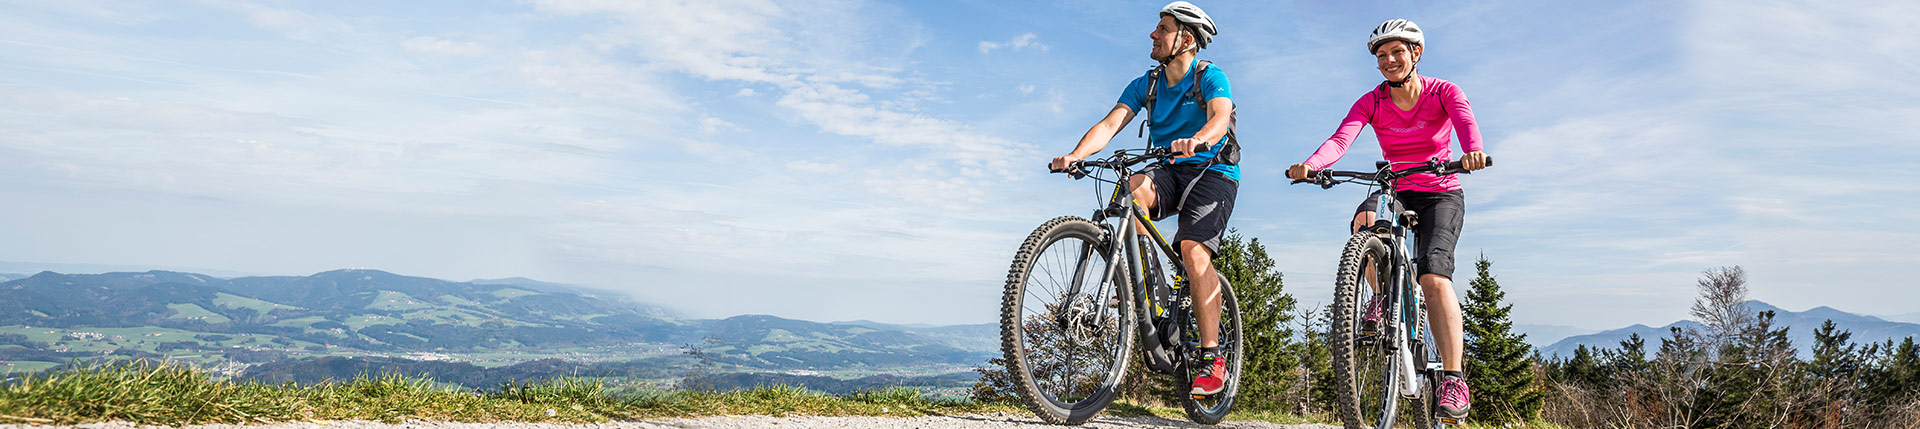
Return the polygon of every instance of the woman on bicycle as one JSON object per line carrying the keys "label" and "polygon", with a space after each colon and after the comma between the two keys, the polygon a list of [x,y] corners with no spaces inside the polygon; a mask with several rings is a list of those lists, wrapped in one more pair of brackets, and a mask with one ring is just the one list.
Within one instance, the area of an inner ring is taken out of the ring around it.
{"label": "woman on bicycle", "polygon": [[[1452,82],[1417,74],[1417,65],[1424,51],[1424,35],[1416,24],[1394,18],[1374,29],[1366,45],[1386,81],[1359,97],[1335,132],[1305,162],[1289,167],[1288,177],[1301,180],[1339,160],[1363,126],[1372,126],[1385,158],[1392,163],[1411,163],[1397,168],[1411,168],[1432,159],[1451,159],[1450,134],[1458,134],[1464,154],[1460,159],[1466,170],[1479,170],[1487,165],[1481,137],[1468,102],[1462,91]],[[1460,307],[1450,279],[1454,269],[1454,248],[1463,222],[1464,196],[1456,177],[1421,173],[1398,180],[1396,198],[1418,214],[1414,255],[1438,352],[1443,364],[1442,379],[1435,393],[1441,413],[1456,419],[1464,419],[1470,407],[1470,395],[1462,373],[1463,343]],[[1365,199],[1351,221],[1354,232],[1374,221],[1376,195]],[[1374,331],[1383,312],[1383,295],[1377,289],[1363,320],[1363,330]]]}

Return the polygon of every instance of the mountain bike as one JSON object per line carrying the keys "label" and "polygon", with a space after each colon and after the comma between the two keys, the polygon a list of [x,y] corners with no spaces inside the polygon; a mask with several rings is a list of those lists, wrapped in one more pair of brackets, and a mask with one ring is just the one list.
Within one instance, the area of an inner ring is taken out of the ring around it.
{"label": "mountain bike", "polygon": [[[1062,216],[1043,223],[1026,238],[1015,257],[1007,277],[1000,320],[1005,365],[1024,404],[1048,424],[1080,424],[1101,413],[1118,395],[1137,340],[1148,368],[1177,378],[1184,393],[1201,370],[1199,331],[1179,251],[1162,235],[1125,185],[1136,164],[1172,158],[1168,148],[1118,150],[1105,159],[1077,162],[1064,171],[1076,179],[1090,177],[1101,183],[1113,183],[1112,197],[1089,218]],[[1219,423],[1229,412],[1238,389],[1243,360],[1241,317],[1236,297],[1225,275],[1218,275],[1222,304],[1219,345],[1227,370],[1225,388],[1215,395],[1182,395],[1181,402],[1190,420],[1206,424]]]}
{"label": "mountain bike", "polygon": [[[1423,293],[1415,277],[1417,271],[1407,247],[1413,242],[1412,229],[1420,221],[1414,211],[1404,210],[1395,195],[1395,180],[1426,171],[1441,175],[1468,173],[1459,162],[1446,162],[1436,159],[1421,163],[1376,162],[1376,172],[1318,170],[1311,178],[1292,181],[1319,185],[1326,189],[1341,183],[1358,183],[1381,188],[1376,198],[1375,223],[1358,230],[1346,243],[1336,276],[1336,291],[1328,338],[1331,351],[1338,413],[1347,428],[1393,428],[1401,405],[1415,410],[1403,422],[1418,428],[1441,428],[1458,422],[1439,417],[1434,390],[1438,385],[1441,366],[1428,322]],[[1374,294],[1385,294],[1384,310],[1374,329],[1367,330],[1362,321]],[[1410,164],[1420,166],[1399,170],[1392,168]]]}

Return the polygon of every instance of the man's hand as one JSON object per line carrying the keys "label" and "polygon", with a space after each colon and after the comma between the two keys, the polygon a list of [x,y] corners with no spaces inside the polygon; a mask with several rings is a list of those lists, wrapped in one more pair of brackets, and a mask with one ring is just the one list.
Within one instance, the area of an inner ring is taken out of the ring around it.
{"label": "man's hand", "polygon": [[1303,163],[1291,165],[1286,174],[1290,179],[1301,180],[1308,179],[1314,170],[1305,164]]}
{"label": "man's hand", "polygon": [[1051,163],[1049,169],[1052,172],[1060,172],[1064,171],[1073,163],[1082,159],[1069,154],[1069,155],[1054,158]]}
{"label": "man's hand", "polygon": [[1482,151],[1472,151],[1463,155],[1460,160],[1463,168],[1469,171],[1473,171],[1486,168],[1488,156]]}
{"label": "man's hand", "polygon": [[1189,157],[1197,155],[1196,147],[1205,145],[1205,143],[1192,138],[1182,138],[1170,142],[1171,150],[1176,157]]}

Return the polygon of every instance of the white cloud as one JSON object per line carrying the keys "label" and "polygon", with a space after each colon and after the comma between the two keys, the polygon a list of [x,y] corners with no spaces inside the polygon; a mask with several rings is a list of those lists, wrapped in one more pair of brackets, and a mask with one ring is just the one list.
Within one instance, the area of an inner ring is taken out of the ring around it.
{"label": "white cloud", "polygon": [[756,95],[756,91],[751,88],[742,88],[734,95],[737,97],[750,97]]}
{"label": "white cloud", "polygon": [[1036,88],[1031,84],[1024,84],[1017,87],[1017,91],[1023,95],[1028,95],[1034,92]]}
{"label": "white cloud", "polygon": [[726,131],[735,131],[744,130],[740,126],[716,117],[708,116],[703,116],[700,120],[700,129],[702,133],[710,135]]}
{"label": "white cloud", "polygon": [[836,164],[818,162],[803,160],[796,160],[786,164],[788,169],[797,173],[820,174],[825,174],[838,173],[844,171],[844,168]]}
{"label": "white cloud", "polygon": [[421,36],[406,40],[403,45],[407,51],[432,54],[462,56],[477,56],[487,53],[487,48],[477,42],[459,42],[428,36]]}
{"label": "white cloud", "polygon": [[978,49],[981,54],[987,54],[1000,49],[1006,49],[1016,51],[1020,51],[1031,49],[1042,51],[1046,51],[1050,48],[1047,45],[1037,42],[1037,36],[1033,33],[1026,33],[1014,37],[1008,41],[1000,42],[983,41],[978,43]]}

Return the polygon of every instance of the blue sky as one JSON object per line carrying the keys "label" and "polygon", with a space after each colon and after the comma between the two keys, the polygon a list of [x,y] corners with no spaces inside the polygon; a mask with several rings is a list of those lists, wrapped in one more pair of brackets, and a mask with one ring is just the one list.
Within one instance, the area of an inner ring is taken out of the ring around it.
{"label": "blue sky", "polygon": [[[0,2],[0,226],[0,261],[181,268],[284,276],[357,266],[448,279],[520,276],[623,290],[701,318],[756,312],[816,320],[868,319],[909,323],[991,322],[1006,265],[1020,239],[1042,220],[1093,209],[1093,185],[1045,173],[1043,163],[1066,151],[1144,69],[1157,2],[594,1],[442,2]],[[1920,5],[1897,2],[1605,2],[1590,4],[1495,2],[1207,2],[1223,33],[1202,57],[1215,61],[1233,81],[1247,159],[1233,226],[1266,245],[1302,302],[1325,302],[1347,215],[1365,190],[1289,187],[1280,173],[1315,149],[1358,96],[1380,80],[1362,46],[1368,30],[1387,18],[1412,18],[1430,33],[1423,73],[1458,83],[1471,99],[1496,167],[1466,179],[1469,213],[1459,249],[1463,279],[1481,251],[1493,260],[1518,322],[1604,328],[1683,319],[1701,270],[1735,263],[1749,269],[1754,297],[1794,310],[1824,305],[1867,314],[1911,313],[1920,293],[1897,268],[1920,264],[1914,97],[1920,96],[1920,43],[1901,20],[1920,15]],[[1340,166],[1367,167],[1380,153],[1367,134]],[[1112,148],[1143,145],[1128,132]]]}

